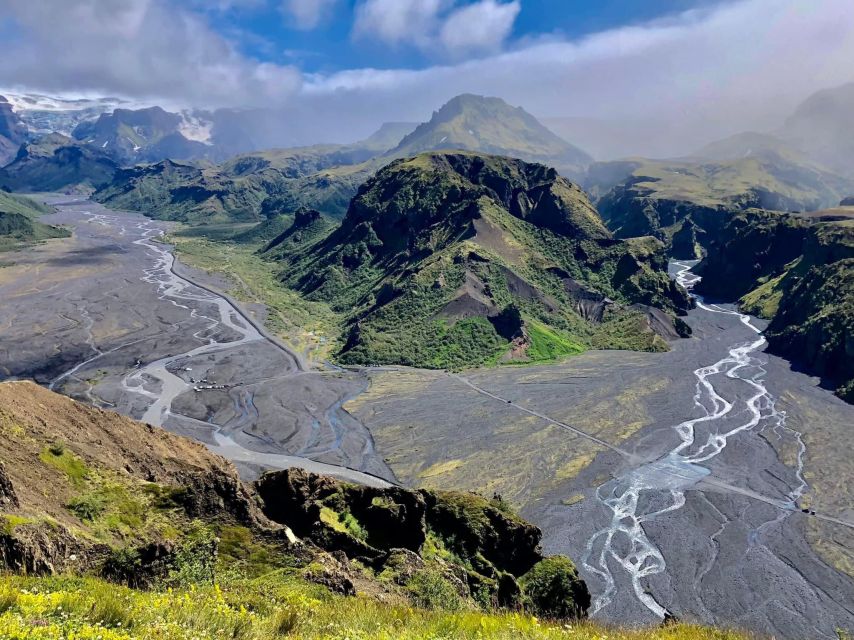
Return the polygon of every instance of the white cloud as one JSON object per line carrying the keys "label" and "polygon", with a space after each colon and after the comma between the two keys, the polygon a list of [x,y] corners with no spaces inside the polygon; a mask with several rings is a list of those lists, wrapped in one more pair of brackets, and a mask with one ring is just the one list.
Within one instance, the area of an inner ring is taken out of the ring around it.
{"label": "white cloud", "polygon": [[458,0],[364,0],[357,5],[353,33],[357,39],[373,39],[396,46],[413,46],[427,52],[453,57],[458,57],[464,54],[493,52],[499,49],[509,34],[521,7],[519,0],[504,2],[497,0],[480,0],[472,4],[459,5]]}
{"label": "white cloud", "polygon": [[14,36],[4,40],[4,54],[0,59],[0,84],[34,87],[44,91],[65,92],[89,91],[203,106],[228,104],[263,105],[282,103],[298,92],[302,77],[295,68],[260,62],[243,56],[197,14],[163,0],[64,0],[60,2],[35,2],[31,0],[0,0],[0,26]]}
{"label": "white cloud", "polygon": [[447,51],[456,54],[483,51],[499,50],[510,33],[521,7],[518,0],[506,3],[502,3],[495,0],[481,0],[480,2],[460,8],[449,15],[442,26],[439,35],[439,40]]}
{"label": "white cloud", "polygon": [[356,37],[376,38],[386,43],[396,45],[404,42],[421,47],[428,46],[439,25],[439,13],[450,5],[449,0],[365,0],[356,6],[356,15],[353,32]]}
{"label": "white cloud", "polygon": [[283,9],[287,15],[291,17],[295,26],[300,29],[309,30],[316,28],[332,11],[339,0],[284,0]]}

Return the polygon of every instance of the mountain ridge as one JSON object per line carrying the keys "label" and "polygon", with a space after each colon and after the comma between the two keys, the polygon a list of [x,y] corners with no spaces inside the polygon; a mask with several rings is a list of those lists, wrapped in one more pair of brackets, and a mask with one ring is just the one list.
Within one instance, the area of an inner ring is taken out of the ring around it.
{"label": "mountain ridge", "polygon": [[[342,359],[356,363],[382,362],[434,367],[469,366],[504,357],[521,361],[572,354],[593,343],[608,346],[608,332],[619,324],[628,332],[624,347],[633,341],[643,349],[666,349],[666,344],[646,322],[647,304],[681,312],[689,303],[666,276],[659,245],[652,238],[631,245],[614,241],[580,188],[559,176],[554,169],[513,159],[458,151],[432,152],[393,161],[361,186],[341,224],[323,239],[291,249],[271,249],[267,257],[281,261],[284,284],[315,300],[324,300],[350,316]],[[615,304],[613,297],[625,301],[625,305]]]}

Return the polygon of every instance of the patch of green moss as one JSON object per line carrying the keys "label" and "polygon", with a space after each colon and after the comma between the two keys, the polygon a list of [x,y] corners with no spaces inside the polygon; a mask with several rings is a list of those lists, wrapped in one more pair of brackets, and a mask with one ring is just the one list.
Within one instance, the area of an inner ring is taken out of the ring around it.
{"label": "patch of green moss", "polygon": [[63,446],[61,447],[56,443],[45,448],[40,452],[39,459],[44,463],[62,472],[74,486],[81,486],[89,476],[90,470],[81,459],[68,450]]}
{"label": "patch of green moss", "polygon": [[0,531],[7,535],[11,535],[14,531],[16,527],[33,523],[33,519],[11,514],[4,514],[0,515],[0,519],[2,519],[2,524],[0,524]]}
{"label": "patch of green moss", "polygon": [[540,362],[550,362],[583,352],[585,347],[563,335],[558,330],[554,330],[539,322],[529,320],[526,324],[530,345],[527,350],[527,356],[531,361]]}

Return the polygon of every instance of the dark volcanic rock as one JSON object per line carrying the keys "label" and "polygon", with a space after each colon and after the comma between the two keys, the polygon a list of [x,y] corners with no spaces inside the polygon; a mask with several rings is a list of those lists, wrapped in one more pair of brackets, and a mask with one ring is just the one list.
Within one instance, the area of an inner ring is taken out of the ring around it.
{"label": "dark volcanic rock", "polygon": [[[328,550],[342,549],[346,553],[376,559],[392,548],[404,548],[418,552],[425,541],[425,505],[423,497],[418,493],[399,488],[381,489],[340,483],[331,478],[307,473],[300,468],[264,474],[255,486],[264,504],[264,513],[272,520],[289,525],[296,535],[310,539]],[[365,533],[363,541],[339,529],[324,518],[324,509],[340,514],[345,513],[352,515]]]}
{"label": "dark volcanic rock", "polygon": [[825,379],[843,399],[854,402],[854,258],[854,234],[846,222],[811,222],[799,216],[761,212],[750,212],[732,218],[710,248],[709,254],[694,270],[704,278],[696,287],[697,292],[731,301],[741,300],[749,312],[761,314],[771,320],[765,332],[771,351],[786,357],[798,366]]}
{"label": "dark volcanic rock", "polygon": [[451,548],[465,558],[483,558],[495,567],[518,577],[526,572],[542,558],[540,546],[541,532],[537,527],[500,511],[478,496],[458,493],[421,491],[427,505],[426,521],[431,530],[452,541]]}
{"label": "dark volcanic rock", "polygon": [[63,526],[45,522],[20,523],[7,531],[0,531],[0,568],[20,573],[40,575],[50,575],[73,568],[84,568],[93,564],[95,557],[103,555],[106,549],[103,545],[94,545],[80,540]]}

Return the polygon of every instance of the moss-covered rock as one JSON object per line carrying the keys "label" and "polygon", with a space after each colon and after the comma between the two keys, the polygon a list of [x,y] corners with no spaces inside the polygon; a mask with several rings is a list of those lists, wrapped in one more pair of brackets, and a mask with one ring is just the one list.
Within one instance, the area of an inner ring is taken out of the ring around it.
{"label": "moss-covered rock", "polygon": [[573,563],[567,558],[557,556],[544,559],[536,564],[520,581],[527,604],[540,616],[552,618],[571,618],[584,617],[591,602],[591,597],[584,582],[580,578]]}
{"label": "moss-covered rock", "polygon": [[[517,580],[542,561],[540,530],[504,509],[498,503],[474,494],[393,488],[384,489],[352,485],[296,469],[266,473],[255,483],[267,516],[288,526],[327,551],[339,553],[368,564],[381,579],[405,586],[420,604],[441,601],[444,608],[460,594],[485,606],[516,607],[522,605],[522,591]],[[582,598],[577,606],[586,609]],[[584,588],[582,582],[573,588]]]}

